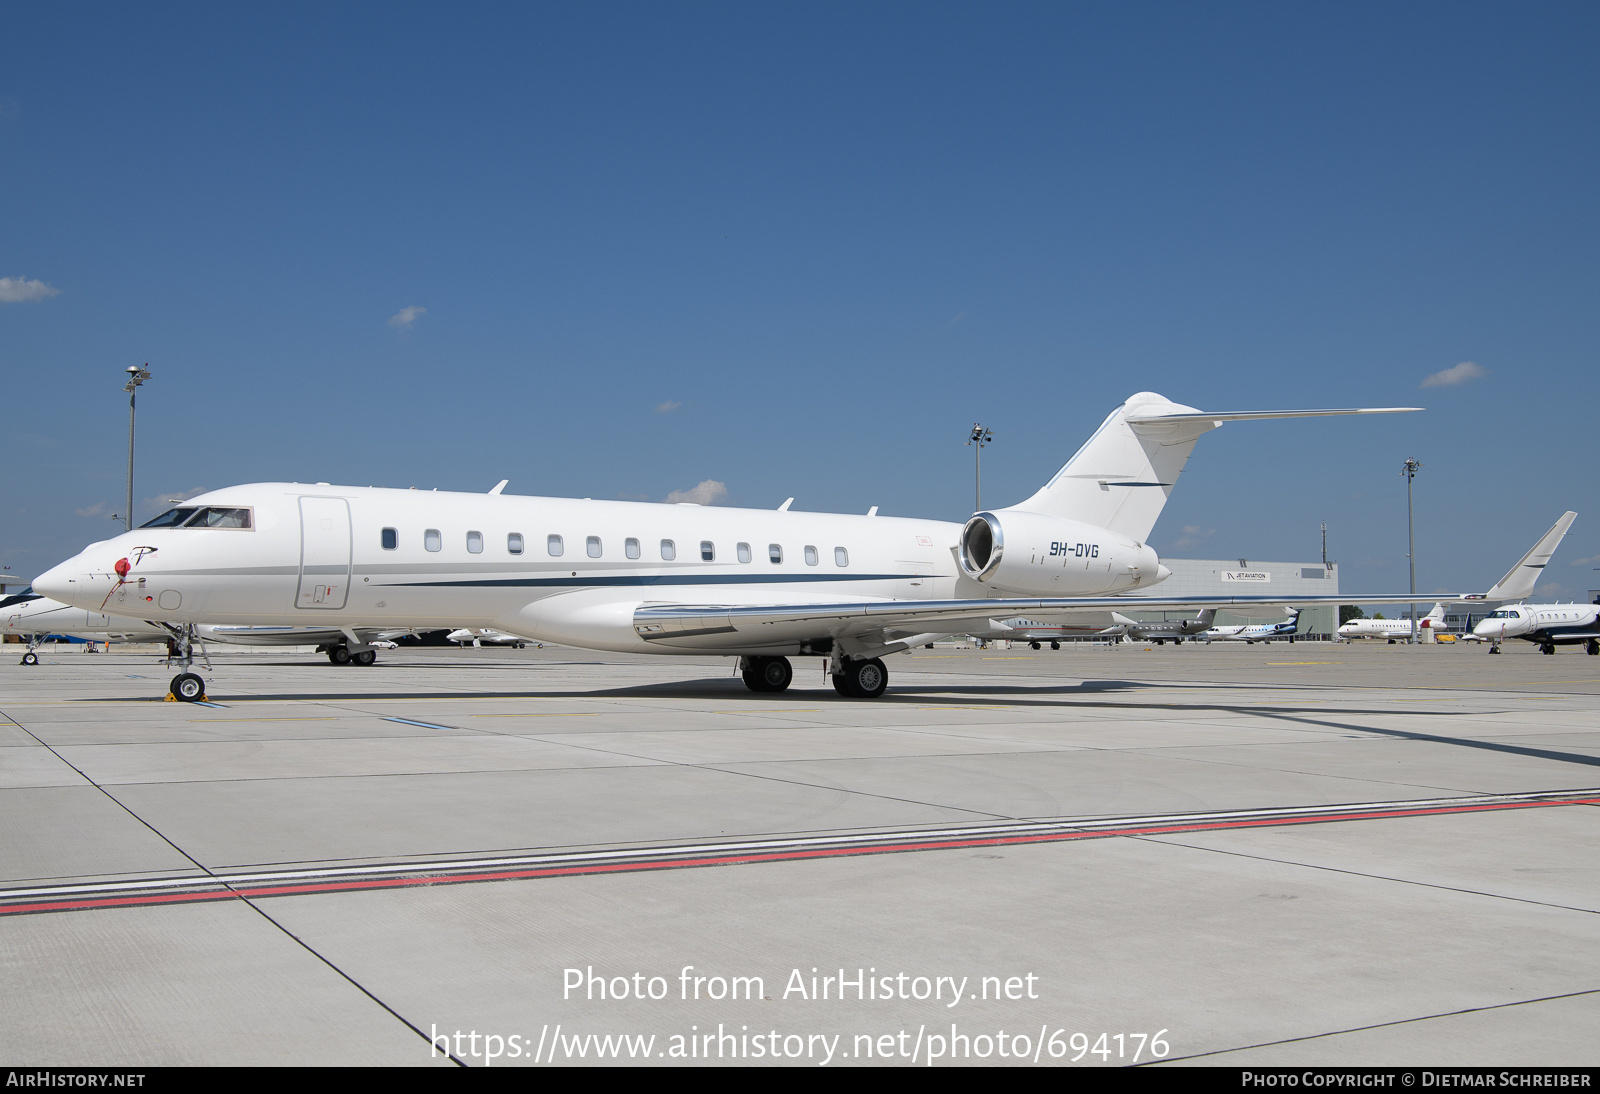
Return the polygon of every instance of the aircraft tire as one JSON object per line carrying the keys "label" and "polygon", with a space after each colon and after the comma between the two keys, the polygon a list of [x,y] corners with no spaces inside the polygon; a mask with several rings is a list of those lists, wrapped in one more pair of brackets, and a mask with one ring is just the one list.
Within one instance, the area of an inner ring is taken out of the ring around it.
{"label": "aircraft tire", "polygon": [[1555,655],[1555,645],[1547,643],[1541,646],[1541,653],[1548,655]]}
{"label": "aircraft tire", "polygon": [[1591,639],[1586,644],[1586,653],[1590,655],[1600,655],[1600,641]]}
{"label": "aircraft tire", "polygon": [[351,654],[347,647],[343,645],[337,645],[330,648],[327,652],[327,656],[331,663],[337,665],[347,665],[351,660]]}
{"label": "aircraft tire", "polygon": [[1036,641],[1031,641],[1029,644],[1031,649],[1037,651],[1041,649],[1041,644]]}
{"label": "aircraft tire", "polygon": [[355,664],[362,666],[369,666],[375,663],[376,659],[376,651],[368,650],[353,655],[351,659]]}
{"label": "aircraft tire", "polygon": [[847,659],[844,663],[842,673],[834,675],[835,688],[848,698],[869,699],[880,697],[886,688],[888,677],[887,669],[879,658],[859,660]]}
{"label": "aircraft tire", "polygon": [[31,650],[23,654],[20,664],[25,665],[38,665],[39,661],[37,654]]}
{"label": "aircraft tire", "polygon": [[1059,641],[1054,641],[1054,639],[1051,643],[1051,650],[1060,650],[1060,645]]}
{"label": "aircraft tire", "polygon": [[792,681],[793,675],[792,666],[786,657],[750,657],[741,675],[747,687],[753,691],[763,693],[777,693],[786,690]]}
{"label": "aircraft tire", "polygon": [[170,694],[176,699],[185,702],[194,702],[202,700],[205,696],[203,679],[194,673],[179,673],[171,680],[169,687]]}

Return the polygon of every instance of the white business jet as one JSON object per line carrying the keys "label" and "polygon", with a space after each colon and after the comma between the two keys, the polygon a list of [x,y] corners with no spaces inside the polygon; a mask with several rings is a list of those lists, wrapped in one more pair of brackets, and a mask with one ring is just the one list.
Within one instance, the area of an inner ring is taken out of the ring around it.
{"label": "white business jet", "polygon": [[[166,641],[182,637],[177,628],[168,625],[83,609],[32,593],[11,595],[0,600],[0,632],[18,634],[30,640],[21,664],[38,665],[37,645],[51,635],[83,639],[91,643]],[[393,638],[410,632],[407,628],[378,630],[356,627],[354,652],[350,640],[340,628],[278,626],[204,625],[197,627],[195,637],[206,641],[261,646],[314,645],[335,664],[371,665],[376,660],[376,648],[394,648]]]}
{"label": "white business jet", "polygon": [[[1009,508],[976,513],[964,525],[931,520],[764,510],[276,483],[237,486],[202,495],[140,528],[92,546],[35,580],[36,591],[68,602],[182,625],[229,621],[258,625],[305,625],[316,619],[337,627],[485,627],[544,641],[608,651],[739,656],[745,683],[754,691],[782,691],[792,680],[790,656],[824,656],[840,694],[866,699],[882,694],[888,679],[882,657],[1001,617],[1054,618],[1134,607],[1122,594],[1168,577],[1147,538],[1199,435],[1234,420],[1392,412],[1416,408],[1206,413],[1142,392],[1112,411],[1088,442],[1035,495]],[[1283,605],[1274,597],[1143,597],[1135,610]],[[1298,597],[1296,603],[1403,603],[1405,596]],[[185,671],[171,682],[174,696],[194,700],[205,691],[200,677]]]}
{"label": "white business jet", "polygon": [[[1337,633],[1342,638],[1384,638],[1391,644],[1403,640],[1409,640],[1413,635],[1412,621],[1408,619],[1387,620],[1383,619],[1354,619],[1340,626]],[[1417,633],[1419,637],[1424,630],[1436,630],[1443,629],[1446,613],[1443,603],[1436,603],[1427,616],[1417,620]]]}
{"label": "white business jet", "polygon": [[1538,644],[1543,654],[1553,655],[1558,644],[1583,644],[1589,655],[1600,655],[1600,602],[1587,604],[1572,603],[1534,604],[1521,603],[1504,605],[1475,626],[1473,638],[1491,643],[1490,653],[1500,653],[1500,642],[1510,638],[1517,638]]}
{"label": "white business jet", "polygon": [[20,635],[28,641],[21,663],[25,665],[38,665],[37,647],[51,635],[83,639],[89,642],[157,641],[169,638],[169,633],[158,625],[78,608],[31,592],[10,595],[0,599],[0,632]]}
{"label": "white business jet", "polygon": [[446,640],[455,643],[464,648],[469,645],[474,647],[491,646],[509,646],[516,649],[523,649],[529,639],[523,637],[485,628],[459,628],[446,635]]}
{"label": "white business jet", "polygon": [[1279,638],[1287,638],[1292,642],[1297,631],[1301,608],[1288,608],[1288,618],[1277,623],[1236,625],[1226,625],[1205,630],[1198,637],[1203,641],[1241,641],[1251,644],[1260,641],[1269,641]]}

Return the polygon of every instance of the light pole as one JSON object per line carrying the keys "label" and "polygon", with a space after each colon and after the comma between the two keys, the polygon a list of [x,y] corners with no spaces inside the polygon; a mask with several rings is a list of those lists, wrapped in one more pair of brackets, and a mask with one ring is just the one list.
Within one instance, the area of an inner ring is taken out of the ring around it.
{"label": "light pole", "polygon": [[143,382],[151,377],[147,362],[145,367],[130,366],[126,369],[129,379],[123,390],[130,394],[130,413],[127,492],[125,522],[127,531],[132,531],[133,515],[134,473],[134,435],[136,390]]}
{"label": "light pole", "polygon": [[[1407,480],[1408,522],[1408,554],[1410,585],[1409,592],[1414,596],[1416,591],[1414,545],[1414,528],[1412,494],[1412,482],[1416,473],[1423,465],[1414,458],[1407,458],[1401,473]],[[1417,627],[1415,611],[1416,606],[1413,602],[1410,606],[1410,643],[1415,645],[1417,638]]]}
{"label": "light pole", "polygon": [[975,512],[981,510],[981,450],[984,445],[991,442],[993,438],[992,431],[986,429],[976,422],[973,427],[967,445],[975,447]]}

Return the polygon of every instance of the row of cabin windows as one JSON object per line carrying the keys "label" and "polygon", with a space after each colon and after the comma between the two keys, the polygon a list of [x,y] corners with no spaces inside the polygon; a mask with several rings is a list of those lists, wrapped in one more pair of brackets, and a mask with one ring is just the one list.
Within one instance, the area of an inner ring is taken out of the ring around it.
{"label": "row of cabin windows", "polygon": [[[442,551],[442,535],[438,529],[425,529],[422,542],[426,551],[436,553]],[[467,531],[466,548],[470,554],[482,554],[484,549],[484,537],[480,531]],[[547,553],[552,557],[564,556],[564,541],[562,535],[552,534],[547,537]],[[525,542],[522,533],[510,533],[507,537],[508,554],[519,555],[524,554]],[[586,555],[592,558],[603,558],[603,545],[600,537],[588,536],[585,542]],[[382,528],[381,543],[384,550],[395,550],[398,546],[398,533],[396,528]],[[624,553],[628,559],[639,559],[642,553],[640,539],[629,537],[624,540]],[[659,548],[661,560],[672,561],[676,559],[676,543],[670,539],[661,539]],[[703,561],[714,561],[717,555],[714,541],[700,541],[700,556]],[[736,557],[740,563],[750,563],[754,557],[749,543],[736,544]],[[803,549],[806,566],[817,566],[820,560],[818,548],[807,544]],[[773,564],[782,564],[784,555],[782,546],[774,543],[768,546],[769,561]],[[842,546],[833,548],[835,565],[845,567],[849,565],[848,550]]]}

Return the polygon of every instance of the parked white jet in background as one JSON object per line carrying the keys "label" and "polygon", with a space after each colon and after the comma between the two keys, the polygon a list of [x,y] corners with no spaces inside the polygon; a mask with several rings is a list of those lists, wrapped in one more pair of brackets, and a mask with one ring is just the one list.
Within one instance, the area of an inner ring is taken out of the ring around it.
{"label": "parked white jet in background", "polygon": [[1210,628],[1199,635],[1200,639],[1207,642],[1216,641],[1241,641],[1252,644],[1259,641],[1269,641],[1279,638],[1286,638],[1293,643],[1302,609],[1290,608],[1288,618],[1280,622],[1267,624],[1231,625]]}
{"label": "parked white jet in background", "polygon": [[[1204,413],[1145,392],[1116,408],[1079,452],[1037,493],[1013,507],[977,513],[963,525],[931,520],[673,505],[274,483],[230,487],[195,498],[143,527],[90,547],[34,581],[37,591],[73,603],[186,625],[224,620],[259,625],[303,625],[316,618],[338,627],[486,627],[539,640],[612,651],[738,656],[750,689],[781,692],[791,681],[790,655],[826,656],[836,690],[852,697],[877,697],[888,681],[881,657],[1003,617],[1062,618],[1111,611],[1283,606],[1276,597],[1119,597],[1169,576],[1146,540],[1198,437],[1230,420],[1390,412],[1381,410]],[[1405,603],[1410,596],[1296,597],[1296,603]],[[199,697],[204,682],[184,672],[171,685],[179,698]]]}
{"label": "parked white jet in background", "polygon": [[1500,653],[1499,645],[1504,639],[1515,638],[1539,644],[1542,654],[1553,655],[1558,644],[1583,644],[1589,655],[1600,655],[1600,601],[1589,604],[1570,603],[1534,604],[1519,603],[1503,606],[1475,626],[1474,637],[1491,642],[1490,653]]}
{"label": "parked white jet in background", "polygon": [[[1364,638],[1384,638],[1391,644],[1403,640],[1409,640],[1413,634],[1412,621],[1408,619],[1391,620],[1385,619],[1354,619],[1340,626],[1337,633],[1343,639]],[[1444,604],[1436,603],[1428,615],[1416,621],[1418,638],[1427,630],[1442,631],[1446,614]]]}
{"label": "parked white jet in background", "polygon": [[[0,631],[26,636],[31,640],[21,663],[29,665],[38,664],[36,649],[40,641],[52,634],[94,642],[166,642],[178,637],[174,630],[141,619],[106,614],[76,607],[36,594],[16,594],[0,599]],[[365,628],[352,628],[350,634],[340,628],[276,626],[205,625],[197,628],[197,636],[203,640],[246,645],[314,645],[335,664],[371,665],[376,659],[376,648],[394,648],[393,637],[410,632],[406,629],[377,631]]]}
{"label": "parked white jet in background", "polygon": [[506,645],[518,649],[524,648],[528,640],[522,637],[486,628],[462,628],[452,631],[446,636],[447,640],[462,646]]}
{"label": "parked white jet in background", "polygon": [[25,665],[38,665],[37,647],[50,635],[82,639],[88,642],[162,641],[172,636],[170,632],[156,625],[138,620],[118,617],[79,608],[30,592],[10,595],[0,599],[0,632],[24,636],[28,644],[20,662]]}

